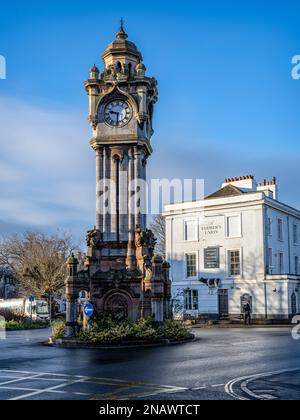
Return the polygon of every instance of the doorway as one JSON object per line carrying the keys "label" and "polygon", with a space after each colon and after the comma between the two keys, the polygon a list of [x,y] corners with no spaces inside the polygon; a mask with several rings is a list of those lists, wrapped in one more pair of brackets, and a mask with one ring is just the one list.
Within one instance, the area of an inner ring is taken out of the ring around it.
{"label": "doorway", "polygon": [[229,304],[228,293],[228,289],[219,289],[218,294],[218,298],[219,318],[222,319],[226,318],[225,319],[229,317]]}

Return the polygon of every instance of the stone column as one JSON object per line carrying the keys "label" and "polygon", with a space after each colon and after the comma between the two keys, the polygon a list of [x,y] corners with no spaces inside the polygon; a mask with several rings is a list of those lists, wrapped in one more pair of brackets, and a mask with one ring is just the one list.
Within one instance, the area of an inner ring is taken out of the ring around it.
{"label": "stone column", "polygon": [[158,256],[154,256],[152,259],[152,267],[151,290],[151,300],[152,316],[156,322],[163,322],[164,318],[164,282],[163,273],[162,269],[163,261],[162,257]]}
{"label": "stone column", "polygon": [[113,156],[112,156],[110,160],[111,170],[111,182],[110,200],[111,210],[111,233],[109,239],[110,240],[115,241],[117,240],[118,220],[117,208],[118,200],[117,194],[118,192],[118,179],[119,163],[119,159]]}
{"label": "stone column", "polygon": [[129,231],[129,222],[130,216],[128,210],[129,202],[128,204],[129,194],[128,189],[129,161],[127,153],[125,153],[120,161],[119,182],[119,221],[120,241],[128,241]]}
{"label": "stone column", "polygon": [[161,298],[153,298],[151,303],[152,313],[153,318],[155,322],[163,322],[164,320],[164,308],[163,299]]}
{"label": "stone column", "polygon": [[142,218],[142,229],[146,229],[147,225],[147,207],[146,209],[147,203],[147,189],[146,178],[147,180],[146,174],[147,160],[145,156],[143,156],[142,165],[142,177],[144,184],[145,191],[143,192],[144,198],[144,202],[142,206],[143,211]]}
{"label": "stone column", "polygon": [[128,244],[127,257],[126,264],[128,268],[135,268],[135,249],[134,245],[135,235],[135,185],[134,179],[135,169],[135,160],[134,151],[131,147],[128,151]]}
{"label": "stone column", "polygon": [[104,147],[104,154],[103,171],[104,175],[103,190],[104,188],[103,205],[104,209],[103,212],[103,234],[104,232],[103,239],[105,240],[109,240],[111,231],[111,203],[110,188],[111,190],[110,181],[110,151],[108,147]]}
{"label": "stone column", "polygon": [[69,295],[67,293],[66,300],[66,335],[67,337],[74,336],[77,334],[77,328],[78,330],[77,321],[77,298],[73,298]]}
{"label": "stone column", "polygon": [[67,260],[68,270],[68,276],[65,283],[66,285],[66,336],[73,336],[77,334],[77,302],[78,296],[77,283],[78,279],[77,274],[78,261],[73,255]]}
{"label": "stone column", "polygon": [[141,203],[143,207],[143,204],[142,202],[145,198],[142,193],[141,189],[142,171],[142,153],[140,149],[141,148],[135,147],[134,155],[135,157],[134,180],[135,178],[135,227],[139,226],[143,229],[144,229],[143,222],[143,220],[141,212]]}
{"label": "stone column", "polygon": [[103,162],[103,148],[101,147],[97,147],[96,150],[96,227],[102,234],[103,230],[103,217],[104,205],[103,201],[104,195],[103,186],[104,188],[103,181],[103,169],[104,171]]}

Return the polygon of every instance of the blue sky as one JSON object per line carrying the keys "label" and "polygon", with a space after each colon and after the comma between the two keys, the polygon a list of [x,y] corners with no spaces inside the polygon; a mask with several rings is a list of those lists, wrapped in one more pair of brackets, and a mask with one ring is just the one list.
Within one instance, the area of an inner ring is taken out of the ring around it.
{"label": "blue sky", "polygon": [[94,155],[88,144],[91,133],[87,121],[87,99],[83,86],[91,65],[95,63],[102,68],[100,55],[117,32],[120,16],[124,17],[129,39],[135,42],[142,53],[149,75],[155,76],[159,83],[159,98],[155,118],[154,152],[149,166],[149,176],[160,177],[205,178],[207,193],[218,188],[223,179],[251,173],[261,180],[276,175],[279,181],[280,199],[300,208],[299,188],[300,126],[300,80],[296,81],[291,78],[292,57],[300,53],[300,5],[299,1],[190,1],[122,1],[89,3],[74,1],[17,1],[1,5],[0,24],[0,55],[5,56],[7,63],[7,80],[0,80],[0,234],[28,228],[47,229],[67,228],[79,237],[94,224]]}

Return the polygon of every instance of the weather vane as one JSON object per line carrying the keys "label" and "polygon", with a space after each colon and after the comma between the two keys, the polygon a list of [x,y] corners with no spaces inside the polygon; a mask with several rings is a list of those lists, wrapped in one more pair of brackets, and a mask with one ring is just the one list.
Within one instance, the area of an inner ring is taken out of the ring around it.
{"label": "weather vane", "polygon": [[128,36],[125,31],[124,28],[124,20],[122,17],[120,20],[120,29],[117,35],[118,40],[119,39],[123,39],[124,40],[128,38]]}

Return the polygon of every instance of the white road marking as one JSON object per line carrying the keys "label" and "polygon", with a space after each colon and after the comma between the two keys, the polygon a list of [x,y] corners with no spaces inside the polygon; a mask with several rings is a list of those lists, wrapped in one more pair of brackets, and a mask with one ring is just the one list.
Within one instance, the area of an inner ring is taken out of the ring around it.
{"label": "white road marking", "polygon": [[[86,376],[74,375],[70,375],[58,373],[46,372],[41,372],[25,371],[21,371],[6,369],[2,369],[4,370],[0,370],[0,372],[8,373],[24,374],[26,375],[30,374],[30,375],[34,374],[35,375],[41,375],[47,376],[45,375],[53,376],[68,377],[85,378],[89,378]],[[1,376],[1,373],[0,374]]]}
{"label": "white road marking", "polygon": [[230,381],[225,385],[225,389],[226,393],[239,400],[249,400],[249,398],[239,395],[235,392],[233,388],[237,383],[242,382],[241,387],[242,391],[244,391],[248,396],[259,400],[270,399],[276,399],[276,397],[269,395],[259,395],[255,393],[248,389],[247,385],[251,382],[255,380],[271,376],[282,374],[282,373],[295,372],[300,370],[298,367],[293,369],[288,369],[276,371],[265,373],[258,374],[236,378]]}
{"label": "white road marking", "polygon": [[39,389],[26,388],[20,387],[15,387],[5,386],[1,386],[0,389],[8,390],[25,391],[38,391]]}
{"label": "white road marking", "polygon": [[[0,386],[0,389],[9,390],[23,391],[27,391],[32,392],[41,391],[41,389],[29,388],[18,387]],[[71,392],[59,390],[54,390],[50,391],[46,391],[50,393],[65,394],[70,394],[74,395],[87,396],[92,395],[92,393],[76,392]]]}
{"label": "white road marking", "polygon": [[222,384],[211,385],[211,387],[215,388],[218,387],[222,387],[226,385],[224,383]]}
{"label": "white road marking", "polygon": [[4,382],[0,383],[0,386],[2,386],[13,383],[19,382],[21,381],[34,379],[38,378],[40,375],[41,374],[36,374],[31,376],[19,378],[18,379],[14,379]]}
{"label": "white road marking", "polygon": [[[0,378],[5,375],[5,378],[13,378],[6,375],[9,374],[20,375],[18,376],[13,376],[14,379],[1,383],[0,384],[0,389],[11,389],[28,391],[28,393],[10,399],[13,400],[19,400],[32,397],[33,396],[45,393],[56,393],[76,395],[86,396],[95,395],[91,393],[77,392],[73,392],[65,390],[60,389],[76,383],[89,383],[101,385],[110,385],[118,387],[123,384],[125,384],[134,388],[142,387],[155,388],[157,389],[152,391],[148,390],[140,393],[140,396],[148,396],[157,395],[161,393],[172,393],[186,391],[187,388],[138,382],[133,382],[119,379],[107,378],[101,378],[77,375],[69,375],[56,373],[19,371],[13,370],[5,369],[0,371]],[[12,383],[26,381],[26,380],[47,381],[54,381],[61,382],[57,385],[42,389],[32,388],[10,387],[4,386]]]}
{"label": "white road marking", "polygon": [[231,345],[236,346],[251,345],[257,344],[258,341],[243,341],[239,342],[235,342],[231,343]]}
{"label": "white road marking", "polygon": [[54,390],[56,390],[63,387],[77,383],[84,382],[84,379],[76,379],[78,380],[70,381],[66,382],[62,384],[47,388],[32,392],[27,394],[21,395],[17,397],[12,398],[9,400],[19,400],[27,398],[38,395],[44,393],[50,392]]}
{"label": "white road marking", "polygon": [[[139,393],[138,395],[134,395],[140,398],[141,397],[146,397],[155,396],[161,394],[171,394],[179,392],[183,392],[188,391],[188,388],[174,387],[169,387],[169,389],[164,389],[158,390],[154,392],[148,393],[147,391]],[[120,398],[120,400],[129,400],[133,397],[132,396],[130,397]],[[120,397],[122,397],[121,395]]]}

